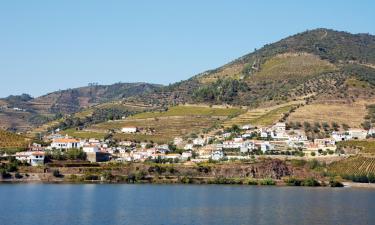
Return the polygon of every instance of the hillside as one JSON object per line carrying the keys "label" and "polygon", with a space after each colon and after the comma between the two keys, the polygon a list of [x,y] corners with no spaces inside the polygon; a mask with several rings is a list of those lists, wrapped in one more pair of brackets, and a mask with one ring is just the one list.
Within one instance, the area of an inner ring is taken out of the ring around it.
{"label": "hillside", "polygon": [[257,107],[265,103],[277,103],[286,102],[301,97],[313,95],[324,100],[327,95],[334,99],[341,99],[350,100],[359,93],[368,97],[373,97],[373,92],[365,93],[360,90],[351,90],[345,81],[353,78],[365,83],[372,87],[375,83],[375,36],[367,34],[353,34],[325,29],[316,29],[291,36],[275,43],[266,45],[262,48],[239,58],[219,68],[201,73],[189,79],[163,88],[139,98],[140,101],[145,100],[151,103],[170,104],[187,103],[195,103],[245,105]]}
{"label": "hillside", "polygon": [[160,87],[160,85],[141,83],[118,83],[111,85],[92,85],[84,87],[53,92],[37,98],[33,98],[28,95],[24,94],[20,96],[10,96],[0,100],[0,127],[4,129],[10,129],[22,131],[29,130],[37,126],[42,125],[64,115],[72,114],[96,105],[116,100],[119,100],[143,93],[150,92]]}
{"label": "hillside", "polygon": [[[171,107],[167,110],[163,110],[151,112],[145,112],[133,115],[121,120],[112,120],[105,122],[92,125],[82,130],[70,129],[65,131],[65,133],[75,137],[82,138],[93,137],[102,138],[109,133],[114,133],[114,138],[120,140],[151,141],[159,143],[168,143],[178,136],[185,137],[189,135],[201,133],[203,130],[207,131],[214,127],[220,126],[223,122],[229,118],[234,117],[244,112],[245,111],[237,107],[230,108],[214,106],[213,107],[192,105],[179,106]],[[141,131],[136,134],[124,134],[120,132],[121,128],[128,126],[137,126]]]}
{"label": "hillside", "polygon": [[28,146],[30,139],[27,139],[26,137],[16,134],[2,130],[0,130],[0,150],[3,149],[11,149],[24,148]]}

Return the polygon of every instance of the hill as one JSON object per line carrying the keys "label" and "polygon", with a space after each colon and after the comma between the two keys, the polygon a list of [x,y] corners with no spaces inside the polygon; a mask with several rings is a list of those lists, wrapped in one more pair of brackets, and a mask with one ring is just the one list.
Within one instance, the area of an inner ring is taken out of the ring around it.
{"label": "hill", "polygon": [[26,94],[18,96],[10,96],[0,100],[0,127],[4,129],[9,129],[21,131],[26,131],[54,120],[65,115],[72,114],[96,105],[116,100],[119,100],[143,93],[150,92],[162,86],[160,85],[141,83],[118,83],[111,85],[92,85],[84,87],[53,92],[37,98],[33,98]]}
{"label": "hill", "polygon": [[[367,34],[353,34],[326,29],[316,29],[291,36],[272,44],[266,45],[262,48],[239,58],[219,68],[201,73],[189,79],[157,90],[146,97],[142,96],[139,100],[145,100],[151,103],[169,104],[188,103],[226,104],[251,106],[256,107],[269,102],[277,103],[289,101],[301,97],[313,95],[322,98],[328,95],[335,99],[340,98],[350,99],[360,91],[353,93],[346,81],[353,78],[366,83],[372,87],[375,83],[375,36]],[[365,97],[373,97],[372,91]]]}

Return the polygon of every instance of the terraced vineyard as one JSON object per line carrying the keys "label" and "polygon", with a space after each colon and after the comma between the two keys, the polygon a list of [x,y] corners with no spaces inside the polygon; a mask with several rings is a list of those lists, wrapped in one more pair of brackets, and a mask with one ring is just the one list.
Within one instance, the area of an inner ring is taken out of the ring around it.
{"label": "terraced vineyard", "polygon": [[232,119],[225,122],[224,125],[225,127],[229,127],[235,124],[238,125],[243,125],[247,124],[267,126],[271,125],[278,121],[280,119],[281,119],[284,114],[289,112],[292,108],[297,106],[299,104],[303,103],[302,101],[296,102],[298,101],[294,102],[288,103],[281,105],[265,108],[261,108],[253,110],[249,110],[249,111],[238,116]]}
{"label": "terraced vineyard", "polygon": [[[67,133],[72,136],[80,138],[86,138],[93,134],[96,137],[105,136],[109,130],[113,130],[116,132],[114,137],[119,140],[152,141],[159,143],[165,143],[171,141],[178,136],[185,136],[194,133],[199,133],[203,130],[214,126],[215,125],[220,125],[229,117],[237,115],[244,111],[239,108],[212,107],[198,106],[177,106],[171,107],[168,111],[158,112],[149,112],[137,114],[124,120],[110,121],[93,125],[84,131],[68,130]],[[120,132],[121,128],[127,126],[134,126],[139,128],[141,132],[134,134],[124,134]]]}
{"label": "terraced vineyard", "polygon": [[5,131],[1,130],[0,131],[0,149],[17,148],[22,148],[27,147],[30,140],[20,135]]}
{"label": "terraced vineyard", "polygon": [[354,156],[344,160],[336,162],[330,165],[329,170],[329,172],[334,174],[343,176],[346,175],[358,175],[371,174],[375,174],[375,156],[373,157],[366,157],[359,155],[358,156]]}
{"label": "terraced vineyard", "polygon": [[180,106],[175,106],[170,108],[166,111],[160,112],[149,112],[137,114],[131,117],[131,118],[136,119],[142,119],[159,117],[178,116],[218,116],[229,117],[227,116],[233,117],[240,114],[244,112],[245,111],[237,107],[214,107],[216,106],[211,107],[205,106],[182,105]]}
{"label": "terraced vineyard", "polygon": [[344,148],[355,148],[360,150],[358,155],[354,156],[348,158],[334,163],[329,166],[328,171],[334,174],[343,176],[348,175],[358,175],[375,174],[375,141],[371,141],[365,140],[367,141],[351,141],[343,142],[339,143],[339,147]]}

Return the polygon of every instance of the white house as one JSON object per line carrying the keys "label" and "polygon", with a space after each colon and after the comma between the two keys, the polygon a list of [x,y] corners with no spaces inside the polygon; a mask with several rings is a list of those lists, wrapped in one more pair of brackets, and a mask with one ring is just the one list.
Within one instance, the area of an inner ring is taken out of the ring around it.
{"label": "white house", "polygon": [[29,163],[31,166],[35,166],[42,165],[44,164],[45,154],[46,153],[39,151],[35,151],[37,152],[20,152],[16,153],[16,159],[20,161]]}
{"label": "white house", "polygon": [[88,144],[83,146],[83,151],[86,153],[94,153],[99,152],[99,148],[98,145],[92,144]]}
{"label": "white house", "polygon": [[243,130],[249,130],[254,128],[252,125],[248,124],[246,125],[244,125],[240,128]]}
{"label": "white house", "polygon": [[345,132],[345,133],[336,132],[332,132],[332,137],[336,142],[343,141],[351,140],[352,138],[351,134],[350,136],[349,133]]}
{"label": "white house", "polygon": [[61,138],[57,139],[54,139],[52,143],[51,144],[51,148],[60,149],[65,149],[80,148],[81,146],[81,144],[79,140],[70,138]]}
{"label": "white house", "polygon": [[193,144],[187,144],[184,146],[184,150],[192,150],[193,148]]}
{"label": "white house", "polygon": [[284,123],[277,123],[273,126],[273,130],[279,132],[285,132],[286,128],[286,124]]}
{"label": "white house", "polygon": [[269,151],[274,149],[274,146],[267,141],[263,142],[261,142],[260,145],[261,151],[264,152]]}
{"label": "white house", "polygon": [[243,143],[244,142],[237,142],[233,140],[228,140],[230,141],[224,141],[222,145],[222,148],[227,149],[232,149],[241,148],[241,147]]}
{"label": "white house", "polygon": [[183,152],[181,156],[181,157],[183,160],[187,160],[187,159],[192,157],[192,152],[190,151],[185,151],[187,152]]}
{"label": "white house", "polygon": [[240,148],[240,152],[242,153],[246,153],[250,151],[255,149],[255,143],[251,141],[246,141],[245,143],[244,141]]}
{"label": "white house", "polygon": [[217,151],[213,151],[211,155],[212,160],[220,160],[224,158],[224,154],[223,151],[215,150]]}
{"label": "white house", "polygon": [[123,127],[121,130],[121,132],[126,133],[136,133],[138,131],[137,127]]}
{"label": "white house", "polygon": [[252,136],[252,134],[248,133],[246,133],[241,136],[243,139],[251,138]]}
{"label": "white house", "polygon": [[173,145],[178,145],[182,144],[183,140],[181,137],[175,137],[173,143],[175,144]]}
{"label": "white house", "polygon": [[354,139],[362,140],[366,139],[367,135],[368,134],[366,130],[360,129],[349,129],[348,133],[349,133],[350,136]]}
{"label": "white house", "polygon": [[373,135],[375,134],[375,129],[373,128],[372,128],[368,131],[368,135],[372,136]]}
{"label": "white house", "polygon": [[198,146],[203,146],[205,144],[205,140],[202,138],[197,138],[193,140],[193,145]]}
{"label": "white house", "polygon": [[175,160],[176,159],[180,159],[181,157],[181,155],[179,154],[166,154],[165,157],[167,159],[171,159]]}

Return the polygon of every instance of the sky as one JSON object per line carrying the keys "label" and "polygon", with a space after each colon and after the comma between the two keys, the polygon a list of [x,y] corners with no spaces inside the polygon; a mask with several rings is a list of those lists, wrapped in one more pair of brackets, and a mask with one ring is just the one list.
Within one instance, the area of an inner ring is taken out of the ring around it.
{"label": "sky", "polygon": [[152,1],[140,0],[135,1],[121,0],[67,0],[61,1],[39,0],[16,0],[8,1],[2,0],[0,4],[0,97],[24,93],[28,93],[35,97],[57,90],[85,86],[89,83],[111,84],[118,82],[145,82],[167,84],[183,80],[201,72],[218,67],[267,44],[274,42],[293,34],[316,28],[327,28],[354,33],[366,33],[375,34],[375,1],[369,0],[356,1],[342,0],[316,0],[312,1],[292,0],[275,1],[267,0],[258,1],[242,0],[191,0],[187,1],[165,0]]}

